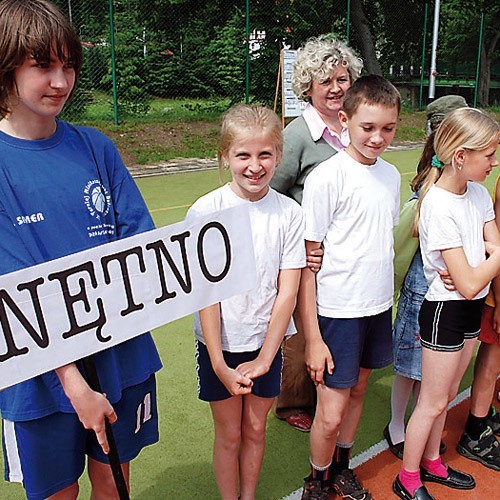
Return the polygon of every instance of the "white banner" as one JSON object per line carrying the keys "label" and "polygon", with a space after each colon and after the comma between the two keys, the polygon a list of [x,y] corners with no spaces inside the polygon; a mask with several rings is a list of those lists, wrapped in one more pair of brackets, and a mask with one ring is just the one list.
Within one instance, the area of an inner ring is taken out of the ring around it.
{"label": "white banner", "polygon": [[294,63],[297,58],[297,50],[282,49],[281,53],[282,61],[282,88],[283,110],[283,114],[285,118],[292,117],[297,117],[301,115],[306,106],[306,102],[298,99],[292,88],[293,66]]}
{"label": "white banner", "polygon": [[12,273],[0,277],[0,389],[4,388],[102,350],[224,299],[254,289],[256,282],[254,255],[247,207],[240,206],[188,222],[183,222],[130,237]]}

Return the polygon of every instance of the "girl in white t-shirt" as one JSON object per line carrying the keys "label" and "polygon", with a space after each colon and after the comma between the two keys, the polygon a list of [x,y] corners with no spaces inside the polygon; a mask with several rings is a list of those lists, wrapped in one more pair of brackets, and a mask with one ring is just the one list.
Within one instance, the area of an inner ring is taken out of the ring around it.
{"label": "girl in white t-shirt", "polygon": [[[402,499],[433,499],[421,481],[436,482],[455,489],[472,489],[476,485],[472,476],[441,464],[439,449],[449,401],[455,397],[459,383],[468,364],[480,329],[481,310],[491,281],[500,271],[500,238],[495,222],[492,201],[486,189],[475,182],[482,182],[497,164],[496,151],[499,139],[499,124],[477,109],[465,108],[451,112],[442,122],[435,136],[435,177],[429,176],[429,183],[422,187],[420,202],[419,236],[426,278],[429,288],[421,308],[419,318],[422,348],[422,378],[420,395],[407,427],[402,468],[393,485],[394,492]],[[447,268],[457,289],[451,291],[440,278],[438,270]]]}
{"label": "girl in white t-shirt", "polygon": [[270,188],[269,183],[282,154],[283,142],[281,121],[273,111],[261,106],[236,105],[226,113],[222,125],[219,165],[231,169],[232,181],[197,200],[188,213],[188,217],[201,216],[238,205],[247,205],[249,212],[258,280],[257,288],[246,294],[233,297],[201,310],[195,317],[195,332],[197,347],[197,363],[200,399],[210,402],[215,428],[213,463],[216,480],[223,499],[253,499],[264,454],[266,419],[274,398],[280,393],[282,358],[280,347],[284,337],[296,333],[291,317],[295,307],[301,269],[305,266],[304,226],[301,208],[296,202]]}

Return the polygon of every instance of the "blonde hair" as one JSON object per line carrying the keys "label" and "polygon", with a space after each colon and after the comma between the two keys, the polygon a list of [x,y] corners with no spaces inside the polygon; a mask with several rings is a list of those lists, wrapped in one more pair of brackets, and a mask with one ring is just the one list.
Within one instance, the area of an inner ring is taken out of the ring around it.
{"label": "blonde hair", "polygon": [[342,42],[337,40],[332,34],[326,34],[318,37],[310,38],[298,51],[294,67],[292,79],[292,87],[298,98],[307,102],[312,102],[308,93],[311,88],[313,81],[323,81],[330,77],[339,65],[347,69],[352,84],[360,76],[363,66],[363,62],[352,49]]}
{"label": "blonde hair", "polygon": [[476,151],[482,150],[488,147],[494,137],[499,134],[500,127],[497,121],[480,110],[473,108],[461,108],[448,113],[441,123],[436,133],[434,144],[437,158],[445,165],[451,164],[454,167],[454,156],[457,150],[461,148]]}
{"label": "blonde hair", "polygon": [[264,106],[258,105],[253,105],[240,104],[230,107],[223,116],[221,128],[221,138],[218,153],[218,159],[219,169],[223,168],[224,158],[236,139],[247,135],[249,136],[254,134],[256,130],[266,135],[274,143],[276,150],[277,158],[280,159],[283,151],[283,134],[281,121],[274,111]]}
{"label": "blonde hair", "polygon": [[28,57],[32,57],[38,62],[49,62],[52,53],[65,62],[70,61],[73,65],[75,72],[75,86],[78,79],[82,64],[82,50],[81,43],[68,20],[53,3],[43,0],[1,0],[0,5],[0,113],[3,118],[10,112],[9,101],[15,90],[14,70],[20,67]]}
{"label": "blonde hair", "polygon": [[[478,109],[466,107],[457,109],[446,115],[435,133],[434,140],[434,147],[436,159],[444,166],[449,165],[455,168],[455,154],[459,148],[475,151],[485,150],[495,137],[499,138],[500,126],[496,120]],[[437,182],[443,172],[443,167],[432,166],[420,187],[419,205],[415,228],[418,228],[421,203],[431,186]]]}

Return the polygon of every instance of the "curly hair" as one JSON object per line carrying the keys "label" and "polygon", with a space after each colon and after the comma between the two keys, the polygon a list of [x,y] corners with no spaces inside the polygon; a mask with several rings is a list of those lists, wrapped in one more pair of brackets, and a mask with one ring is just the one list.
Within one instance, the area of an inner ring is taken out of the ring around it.
{"label": "curly hair", "polygon": [[322,81],[328,78],[338,65],[347,69],[352,83],[360,76],[363,66],[363,61],[354,51],[344,43],[338,40],[331,34],[325,34],[318,37],[310,38],[298,51],[297,59],[294,64],[294,69],[292,79],[292,87],[298,98],[307,102],[311,101],[311,97],[307,94],[311,87],[313,80],[318,81]]}

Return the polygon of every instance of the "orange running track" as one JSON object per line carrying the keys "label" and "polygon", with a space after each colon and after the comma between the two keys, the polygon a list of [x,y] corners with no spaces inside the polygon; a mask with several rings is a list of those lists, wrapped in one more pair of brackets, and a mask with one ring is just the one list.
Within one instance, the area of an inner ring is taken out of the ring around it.
{"label": "orange running track", "polygon": [[[437,499],[458,500],[489,500],[500,499],[500,472],[488,468],[475,461],[467,459],[458,454],[455,448],[463,431],[469,408],[470,399],[468,398],[449,411],[443,439],[447,446],[447,450],[443,456],[443,463],[448,463],[454,468],[472,474],[476,481],[476,487],[472,490],[456,490],[434,483],[426,483],[427,490]],[[398,499],[392,490],[392,484],[401,467],[401,461],[394,456],[387,448],[386,450],[356,468],[356,472],[363,485],[372,493],[374,500]],[[334,495],[330,495],[330,500],[339,499]],[[500,403],[496,401],[496,407],[500,412]],[[500,383],[497,383],[497,394],[500,387]]]}

